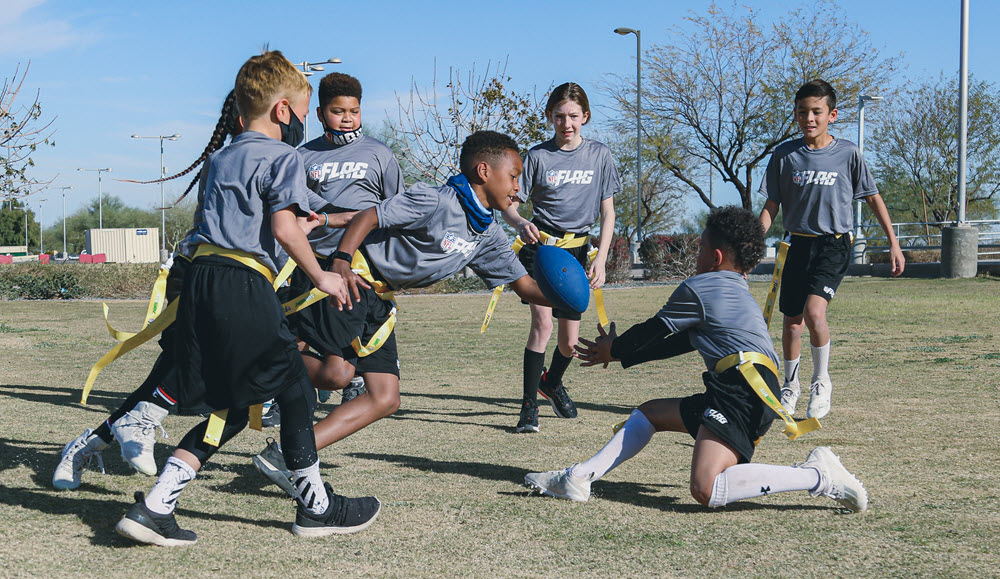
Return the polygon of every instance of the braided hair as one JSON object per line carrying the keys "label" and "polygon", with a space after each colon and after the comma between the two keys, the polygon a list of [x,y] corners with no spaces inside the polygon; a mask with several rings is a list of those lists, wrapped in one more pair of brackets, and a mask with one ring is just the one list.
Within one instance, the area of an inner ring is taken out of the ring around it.
{"label": "braided hair", "polygon": [[[224,102],[218,122],[208,143],[199,158],[194,161],[191,165],[182,171],[170,176],[155,180],[147,181],[124,180],[122,181],[144,184],[151,184],[163,182],[175,179],[189,173],[201,165],[208,157],[212,153],[222,148],[225,143],[227,136],[236,136],[242,132],[239,109],[236,103],[235,91],[230,91]],[[176,206],[192,190],[199,180],[201,175],[199,170],[183,193],[170,207]]]}

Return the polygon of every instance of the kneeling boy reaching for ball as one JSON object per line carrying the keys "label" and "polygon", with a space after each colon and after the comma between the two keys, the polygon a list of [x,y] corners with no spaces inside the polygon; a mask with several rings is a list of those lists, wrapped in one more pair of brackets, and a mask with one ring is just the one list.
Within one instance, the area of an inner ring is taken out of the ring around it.
{"label": "kneeling boy reaching for ball", "polygon": [[744,275],[758,263],[765,250],[763,227],[751,212],[731,205],[711,212],[701,239],[695,275],[681,284],[657,315],[617,336],[613,324],[607,334],[600,328],[600,336],[593,342],[582,340],[576,351],[587,367],[619,360],[625,368],[648,361],[668,358],[696,350],[702,355],[708,370],[703,375],[705,392],[682,398],[649,400],[638,407],[601,451],[588,460],[560,471],[526,474],[525,485],[548,495],[582,502],[589,500],[591,484],[645,447],[657,431],[688,432],[695,440],[690,478],[690,492],[700,504],[715,508],[737,501],[779,492],[803,491],[832,498],[851,511],[865,511],[868,503],[866,488],[844,466],[828,446],[812,450],[806,461],[795,466],[749,464],[757,444],[777,415],[755,392],[751,381],[770,390],[770,399],[777,401],[780,389],[776,370],[777,357],[759,309],[750,293]]}

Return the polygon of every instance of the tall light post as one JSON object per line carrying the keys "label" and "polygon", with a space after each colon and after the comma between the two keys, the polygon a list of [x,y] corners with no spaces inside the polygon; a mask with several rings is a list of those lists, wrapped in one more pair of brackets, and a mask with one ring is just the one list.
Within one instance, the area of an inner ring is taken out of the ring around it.
{"label": "tall light post", "polygon": [[616,28],[614,32],[621,35],[635,34],[637,42],[636,79],[636,129],[637,133],[636,152],[637,210],[636,249],[642,240],[641,220],[642,194],[641,144],[641,31],[634,29],[621,27],[623,28]]}
{"label": "tall light post", "polygon": [[44,253],[43,218],[42,216],[43,204],[48,199],[38,199],[39,207],[39,218],[40,240],[40,249],[39,253],[42,254]]}
{"label": "tall light post", "polygon": [[[335,57],[319,62],[313,62],[305,61],[298,63],[293,63],[294,66],[301,68],[304,75],[308,77],[312,75],[315,72],[321,72],[325,70],[323,64],[338,64],[342,63],[342,59]],[[307,142],[309,138],[308,127],[309,116],[309,110],[305,116],[304,133],[304,137]]]}
{"label": "tall light post", "polygon": [[[855,210],[855,235],[854,244],[852,250],[852,262],[858,264],[864,263],[864,249],[866,245],[862,229],[862,200],[857,200]],[[858,147],[863,157],[864,151],[864,106],[866,101],[880,101],[884,98],[880,96],[859,95],[858,100]]]}
{"label": "tall light post", "polygon": [[88,169],[86,168],[78,168],[77,171],[95,171],[98,173],[99,189],[99,229],[103,229],[103,220],[102,201],[103,197],[102,186],[102,172],[112,172],[111,168]]}
{"label": "tall light post", "polygon": [[159,139],[160,145],[160,155],[161,169],[160,174],[161,204],[161,262],[165,262],[168,257],[165,244],[166,237],[165,218],[165,212],[164,183],[162,179],[165,175],[164,162],[164,140],[175,141],[181,137],[181,134],[149,136],[142,136],[134,133],[130,138],[137,139]]}
{"label": "tall light post", "polygon": [[66,227],[66,190],[72,190],[73,186],[62,186],[64,187],[52,188],[61,190],[62,196],[62,218],[63,240],[63,247],[62,256],[63,260],[67,260]]}

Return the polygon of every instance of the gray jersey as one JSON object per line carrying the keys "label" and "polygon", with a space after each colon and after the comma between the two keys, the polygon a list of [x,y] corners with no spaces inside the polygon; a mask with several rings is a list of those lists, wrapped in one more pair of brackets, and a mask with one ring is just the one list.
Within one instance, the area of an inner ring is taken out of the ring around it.
{"label": "gray jersey", "polygon": [[394,290],[425,287],[456,274],[468,265],[490,288],[512,282],[525,276],[527,272],[512,250],[510,242],[500,226],[495,221],[480,235],[469,229],[467,218],[454,190],[450,186],[438,187],[417,183],[402,193],[376,206],[379,228],[365,239],[364,247],[371,263]]}
{"label": "gray jersey", "polygon": [[[390,148],[380,141],[366,135],[346,145],[333,145],[324,135],[303,145],[299,150],[305,166],[308,187],[327,202],[337,207],[354,210],[364,210],[403,191],[404,184],[402,171]],[[335,252],[345,229],[320,227],[313,230],[308,237],[315,252],[325,256]]]}
{"label": "gray jersey", "polygon": [[683,282],[673,293],[666,304],[657,315],[674,334],[689,329],[690,343],[702,356],[708,369],[712,371],[719,360],[729,355],[742,351],[751,351],[766,354],[777,365],[778,359],[760,308],[749,292],[748,285],[741,274],[731,271],[721,271],[696,275]]}
{"label": "gray jersey", "polygon": [[285,259],[271,229],[270,217],[276,211],[290,207],[298,214],[307,214],[309,209],[305,177],[298,152],[282,142],[253,131],[247,131],[234,138],[228,146],[212,154],[208,159],[199,188],[201,221],[190,241],[191,246],[207,243],[223,248],[238,250],[252,254],[276,274]]}
{"label": "gray jersey", "polygon": [[810,149],[801,138],[778,146],[772,155],[759,190],[770,200],[781,205],[784,229],[789,232],[816,235],[849,233],[853,226],[852,202],[878,193],[874,180],[857,146],[849,141],[837,139],[823,149]]}
{"label": "gray jersey", "polygon": [[533,214],[542,224],[560,231],[576,233],[587,233],[600,215],[600,205],[602,201],[620,192],[621,184],[610,149],[600,142],[586,139],[573,151],[560,150],[553,139],[533,147],[525,158],[519,184],[521,189],[518,195],[522,202],[530,199],[533,205]]}

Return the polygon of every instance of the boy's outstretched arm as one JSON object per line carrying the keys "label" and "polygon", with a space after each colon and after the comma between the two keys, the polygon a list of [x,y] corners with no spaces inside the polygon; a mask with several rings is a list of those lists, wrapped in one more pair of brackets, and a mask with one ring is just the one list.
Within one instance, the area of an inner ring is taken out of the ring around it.
{"label": "boy's outstretched arm", "polygon": [[518,234],[525,243],[533,244],[538,242],[540,239],[537,227],[518,213],[518,208],[520,203],[515,201],[511,203],[509,207],[501,212],[503,219],[512,227],[516,230]]}
{"label": "boy's outstretched arm", "polygon": [[520,278],[510,283],[510,288],[514,290],[516,294],[524,300],[534,304],[551,308],[553,305],[545,297],[538,286],[536,281],[528,275],[525,275]]}
{"label": "boy's outstretched arm", "polygon": [[275,239],[280,243],[295,262],[308,276],[313,282],[316,288],[330,295],[339,306],[348,301],[347,289],[341,276],[335,273],[324,271],[319,265],[313,253],[305,233],[301,229],[295,212],[289,207],[274,212],[271,217],[271,226]]}
{"label": "boy's outstretched arm", "polygon": [[886,235],[890,244],[890,253],[891,273],[894,278],[903,273],[905,266],[905,258],[902,253],[901,249],[892,226],[892,222],[885,204],[880,194],[877,193],[866,197],[866,202],[878,221]]}
{"label": "boy's outstretched arm", "polygon": [[776,216],[780,206],[775,202],[769,199],[765,203],[760,214],[759,218],[763,226],[765,233],[767,232],[772,224],[774,219]]}
{"label": "boy's outstretched arm", "polygon": [[616,335],[614,327],[606,334],[599,325],[599,335],[593,343],[582,338],[579,341],[587,347],[576,346],[578,357],[588,362],[581,365],[588,366],[619,360],[624,368],[655,360],[665,359],[690,352],[695,350],[690,341],[688,329],[674,334],[660,317],[654,317],[633,326],[620,336]]}

